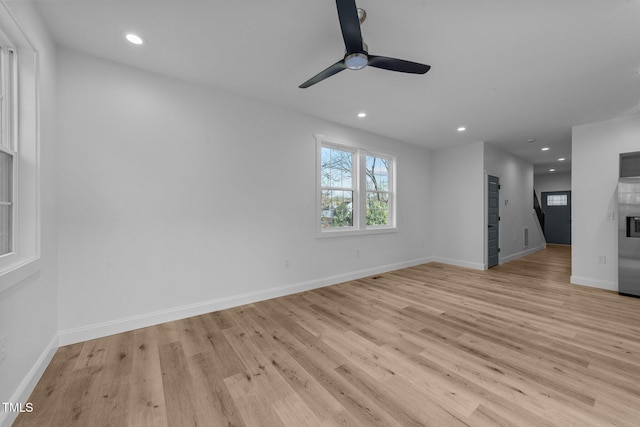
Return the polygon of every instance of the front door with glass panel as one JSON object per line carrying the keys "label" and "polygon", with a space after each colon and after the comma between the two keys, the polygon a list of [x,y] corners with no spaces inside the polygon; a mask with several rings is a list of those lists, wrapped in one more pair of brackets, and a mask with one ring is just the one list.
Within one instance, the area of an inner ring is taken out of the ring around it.
{"label": "front door with glass panel", "polygon": [[558,191],[554,192],[541,192],[542,204],[542,208],[545,215],[544,220],[544,232],[547,243],[563,244],[567,245],[571,245],[571,191]]}

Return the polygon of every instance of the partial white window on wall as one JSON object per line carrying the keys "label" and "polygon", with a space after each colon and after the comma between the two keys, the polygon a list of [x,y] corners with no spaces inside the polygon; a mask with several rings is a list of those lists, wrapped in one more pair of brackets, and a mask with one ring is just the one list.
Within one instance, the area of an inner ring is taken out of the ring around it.
{"label": "partial white window on wall", "polygon": [[396,161],[393,155],[375,152],[341,142],[337,142],[316,134],[317,148],[317,175],[318,203],[316,207],[318,215],[318,233],[319,237],[388,232],[395,231],[395,175]]}
{"label": "partial white window on wall", "polygon": [[15,121],[17,119],[16,92],[17,85],[15,67],[15,51],[8,46],[0,44],[0,257],[12,253],[14,245],[13,241],[14,231],[14,206],[13,197],[14,193],[16,148]]}
{"label": "partial white window on wall", "polygon": [[28,36],[24,34],[4,2],[0,2],[0,292],[14,285],[35,272],[40,268],[40,255],[39,140],[38,55]]}

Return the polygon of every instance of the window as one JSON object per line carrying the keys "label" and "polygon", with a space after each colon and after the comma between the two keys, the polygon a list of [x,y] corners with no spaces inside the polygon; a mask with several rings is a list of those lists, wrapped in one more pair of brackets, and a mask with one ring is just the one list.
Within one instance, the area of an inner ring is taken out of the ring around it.
{"label": "window", "polygon": [[354,194],[356,193],[354,175],[354,152],[329,146],[321,146],[321,203],[322,207],[321,214],[321,225],[323,228],[350,227],[354,227],[353,214],[353,210]]}
{"label": "window", "polygon": [[[0,2],[0,280],[0,292],[10,288],[38,270],[40,266],[40,188],[39,111],[40,103],[39,56],[36,48],[14,19],[12,14],[4,2]],[[50,102],[47,96],[45,101]]]}
{"label": "window", "polygon": [[316,135],[318,154],[318,177],[319,203],[317,207],[320,237],[395,231],[394,192],[395,157],[389,155],[373,152],[328,140],[324,137]]}
{"label": "window", "polygon": [[371,155],[366,155],[366,222],[367,226],[389,226],[389,183],[390,169],[393,159]]}
{"label": "window", "polygon": [[14,202],[13,204],[15,159],[15,149],[14,120],[16,116],[14,97],[16,91],[15,70],[15,52],[6,46],[0,45],[0,257],[13,252]]}
{"label": "window", "polygon": [[547,198],[547,206],[567,206],[568,204],[568,199],[566,194],[564,195],[548,195]]}

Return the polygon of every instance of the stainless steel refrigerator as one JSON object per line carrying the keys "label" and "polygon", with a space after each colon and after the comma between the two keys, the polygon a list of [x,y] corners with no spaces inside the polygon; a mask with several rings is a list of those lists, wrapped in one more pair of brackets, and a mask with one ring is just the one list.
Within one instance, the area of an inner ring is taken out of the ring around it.
{"label": "stainless steel refrigerator", "polygon": [[640,297],[640,177],[619,178],[618,189],[619,215],[619,231],[618,246],[619,250],[618,261],[619,276],[618,289],[620,294]]}

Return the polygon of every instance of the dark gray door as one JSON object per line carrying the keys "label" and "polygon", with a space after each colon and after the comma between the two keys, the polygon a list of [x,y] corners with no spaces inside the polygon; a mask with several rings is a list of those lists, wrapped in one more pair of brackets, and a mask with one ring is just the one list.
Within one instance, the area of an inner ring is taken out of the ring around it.
{"label": "dark gray door", "polygon": [[557,191],[555,192],[541,192],[542,204],[542,209],[545,214],[544,227],[544,232],[547,243],[564,244],[571,245],[571,191]]}
{"label": "dark gray door", "polygon": [[488,175],[488,212],[487,216],[488,220],[488,269],[498,264],[499,256],[499,187],[499,178],[494,176]]}

